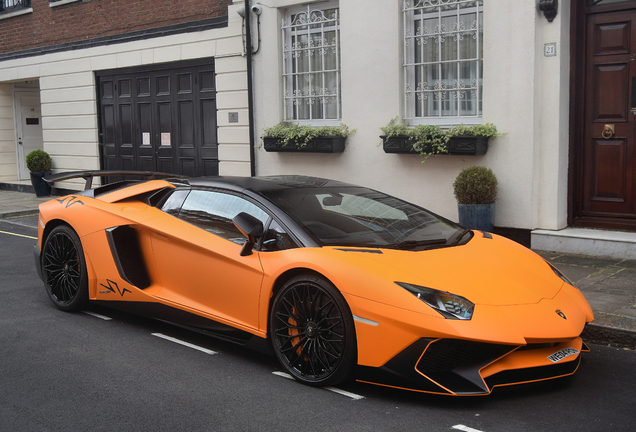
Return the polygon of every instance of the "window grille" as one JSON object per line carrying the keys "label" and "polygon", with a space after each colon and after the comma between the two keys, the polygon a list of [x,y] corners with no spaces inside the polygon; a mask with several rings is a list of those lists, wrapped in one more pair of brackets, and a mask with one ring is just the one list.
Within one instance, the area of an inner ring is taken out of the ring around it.
{"label": "window grille", "polygon": [[468,123],[479,123],[482,112],[483,40],[483,0],[405,0],[403,4],[404,34],[404,62],[405,118],[439,124]]}
{"label": "window grille", "polygon": [[7,13],[16,10],[31,7],[31,0],[0,0],[0,13]]}
{"label": "window grille", "polygon": [[341,115],[340,76],[340,24],[337,7],[333,6],[316,9],[308,7],[287,13],[281,25],[283,49],[283,85],[285,116],[287,120],[327,123],[331,120],[339,120]]}

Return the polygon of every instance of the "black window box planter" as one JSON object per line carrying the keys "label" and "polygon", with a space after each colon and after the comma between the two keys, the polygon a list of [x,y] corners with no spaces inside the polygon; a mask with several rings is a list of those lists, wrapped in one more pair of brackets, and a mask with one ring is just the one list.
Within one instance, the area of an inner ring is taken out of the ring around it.
{"label": "black window box planter", "polygon": [[448,143],[448,150],[451,155],[481,155],[486,154],[488,147],[488,137],[480,136],[454,136],[456,137],[451,137]]}
{"label": "black window box planter", "polygon": [[[482,155],[486,153],[488,149],[488,138],[481,136],[456,136],[449,139],[448,146],[448,154],[453,155]],[[420,154],[413,149],[413,142],[406,136],[380,136],[383,140],[383,148],[385,153],[406,154]],[[430,147],[428,150],[430,153]]]}
{"label": "black window box planter", "polygon": [[406,136],[389,136],[383,135],[379,137],[383,139],[383,149],[385,153],[406,154],[419,154],[414,150],[413,146],[413,142]]}
{"label": "black window box planter", "polygon": [[338,136],[329,136],[312,139],[304,146],[299,146],[295,144],[288,145],[284,145],[278,138],[266,137],[263,138],[265,151],[270,152],[288,152],[311,153],[342,153],[344,150],[346,137]]}

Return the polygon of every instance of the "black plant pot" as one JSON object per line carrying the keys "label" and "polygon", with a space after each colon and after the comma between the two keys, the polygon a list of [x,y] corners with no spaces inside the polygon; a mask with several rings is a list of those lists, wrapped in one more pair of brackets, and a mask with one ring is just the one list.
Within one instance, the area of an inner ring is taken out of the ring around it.
{"label": "black plant pot", "polygon": [[492,232],[494,228],[494,219],[495,203],[490,203],[486,204],[458,204],[459,219],[459,223],[466,228],[471,229]]}
{"label": "black plant pot", "polygon": [[[453,155],[482,155],[486,153],[488,149],[488,138],[481,136],[456,136],[450,138],[447,146],[448,154]],[[413,147],[413,141],[407,136],[386,136],[382,135],[383,143],[383,149],[385,153],[410,154],[420,154]],[[432,152],[432,146],[423,149],[427,152]]]}
{"label": "black plant pot", "polygon": [[419,152],[416,152],[413,147],[413,141],[407,136],[395,136],[397,135],[389,136],[383,135],[379,137],[383,139],[383,149],[385,153],[402,154],[419,154]]}
{"label": "black plant pot", "polygon": [[43,197],[50,196],[51,192],[51,185],[44,180],[43,177],[51,174],[51,170],[46,172],[31,172],[30,175],[32,185],[35,191],[36,197]]}
{"label": "black plant pot", "polygon": [[480,136],[456,136],[450,138],[448,144],[448,150],[450,155],[481,155],[486,154],[488,147],[488,137]]}
{"label": "black plant pot", "polygon": [[278,138],[266,137],[263,138],[264,148],[267,152],[289,152],[312,153],[342,153],[344,150],[346,137],[336,136],[326,136],[328,137],[323,137],[312,139],[304,146],[299,146],[295,144],[284,145]]}

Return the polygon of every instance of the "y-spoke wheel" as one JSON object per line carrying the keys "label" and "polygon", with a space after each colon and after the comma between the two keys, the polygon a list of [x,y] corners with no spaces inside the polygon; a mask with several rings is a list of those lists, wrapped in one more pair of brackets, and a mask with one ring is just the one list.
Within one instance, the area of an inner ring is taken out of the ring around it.
{"label": "y-spoke wheel", "polygon": [[57,226],[47,237],[42,250],[42,271],[47,292],[56,307],[62,310],[69,311],[79,310],[86,305],[88,298],[86,269],[83,251],[79,238],[71,228],[66,226]]}
{"label": "y-spoke wheel", "polygon": [[274,299],[270,317],[270,333],[274,349],[279,360],[285,369],[299,381],[312,385],[333,385],[351,378],[356,364],[356,341],[352,316],[346,303],[338,291],[328,282],[312,275],[294,277],[284,285]]}

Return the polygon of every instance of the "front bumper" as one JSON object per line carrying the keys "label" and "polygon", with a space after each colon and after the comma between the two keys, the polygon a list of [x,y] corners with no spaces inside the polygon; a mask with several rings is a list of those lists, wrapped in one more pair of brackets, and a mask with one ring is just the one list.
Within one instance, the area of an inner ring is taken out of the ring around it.
{"label": "front bumper", "polygon": [[534,343],[523,346],[496,344],[457,339],[436,339],[422,338],[405,349],[383,366],[378,368],[358,366],[357,381],[423,392],[451,395],[483,395],[491,393],[494,387],[545,380],[574,374],[580,363],[580,352],[589,350],[579,337],[561,342]]}

